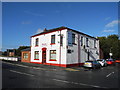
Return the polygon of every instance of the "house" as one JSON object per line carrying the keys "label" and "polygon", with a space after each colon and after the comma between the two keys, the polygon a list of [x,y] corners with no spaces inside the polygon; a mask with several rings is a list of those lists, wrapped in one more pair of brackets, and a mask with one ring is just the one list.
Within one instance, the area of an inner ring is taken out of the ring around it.
{"label": "house", "polygon": [[1,51],[0,51],[0,55],[1,57],[3,52]]}
{"label": "house", "polygon": [[31,52],[30,48],[26,48],[26,49],[21,50],[21,62],[30,62]]}
{"label": "house", "polygon": [[46,29],[42,32],[38,34],[31,36],[31,58],[30,62],[32,63],[36,63],[50,65],[58,66],[63,67],[76,66],[83,65],[83,63],[87,60],[92,60],[99,59],[99,40],[96,38],[78,31],[76,30],[71,29],[67,27],[61,27],[57,28],[48,30]]}
{"label": "house", "polygon": [[7,56],[13,57],[14,55],[15,57],[15,49],[7,49]]}

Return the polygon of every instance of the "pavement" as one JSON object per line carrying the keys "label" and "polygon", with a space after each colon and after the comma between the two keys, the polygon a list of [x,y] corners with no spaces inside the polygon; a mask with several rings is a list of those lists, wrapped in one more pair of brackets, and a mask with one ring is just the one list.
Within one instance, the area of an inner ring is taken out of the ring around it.
{"label": "pavement", "polygon": [[85,70],[83,67],[76,66],[74,67],[66,67],[68,68],[56,66],[48,65],[40,64],[32,63],[22,62],[18,61],[14,61],[2,60],[5,62],[19,66],[23,67],[27,67],[37,69],[42,69],[52,71],[50,70],[54,71],[58,70],[59,72],[59,70],[72,71],[79,71],[84,69]]}

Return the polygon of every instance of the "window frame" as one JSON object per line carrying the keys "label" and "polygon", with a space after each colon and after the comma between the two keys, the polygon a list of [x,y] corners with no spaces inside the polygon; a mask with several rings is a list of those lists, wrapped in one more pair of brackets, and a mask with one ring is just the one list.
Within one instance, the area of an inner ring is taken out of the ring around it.
{"label": "window frame", "polygon": [[72,44],[75,44],[75,35],[76,34],[72,33]]}
{"label": "window frame", "polygon": [[51,35],[51,45],[54,44],[55,44],[55,34],[53,35]]}
{"label": "window frame", "polygon": [[[34,60],[39,60],[39,51],[34,51]],[[38,55],[38,56],[37,57],[37,55]]]}
{"label": "window frame", "polygon": [[35,41],[35,46],[39,46],[39,38],[36,38]]}
{"label": "window frame", "polygon": [[83,46],[83,36],[81,36],[81,46]]}
{"label": "window frame", "polygon": [[94,40],[94,48],[96,48],[96,40]]}
{"label": "window frame", "polygon": [[[23,53],[23,59],[27,59],[28,59],[28,53]],[[27,57],[27,58],[26,58],[26,57]]]}
{"label": "window frame", "polygon": [[90,39],[86,38],[86,46],[89,47],[89,40]]}
{"label": "window frame", "polygon": [[[56,61],[56,57],[57,59],[56,54],[56,50],[50,50],[50,57],[50,61]],[[53,54],[55,54],[55,58],[54,60],[51,56]],[[52,52],[54,53],[51,53]]]}

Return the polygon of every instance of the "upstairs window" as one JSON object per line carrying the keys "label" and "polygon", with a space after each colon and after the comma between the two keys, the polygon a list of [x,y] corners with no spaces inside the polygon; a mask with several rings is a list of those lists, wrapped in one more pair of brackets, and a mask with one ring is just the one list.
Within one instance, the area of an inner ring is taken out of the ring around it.
{"label": "upstairs window", "polygon": [[83,46],[83,37],[81,35],[81,46]]}
{"label": "upstairs window", "polygon": [[39,59],[39,51],[35,51],[34,59]]}
{"label": "upstairs window", "polygon": [[86,40],[86,46],[89,47],[88,43],[89,45],[88,41],[89,42],[88,38],[87,37]]}
{"label": "upstairs window", "polygon": [[51,35],[51,44],[55,44],[55,35]]}
{"label": "upstairs window", "polygon": [[38,46],[39,40],[39,38],[36,38],[35,42],[35,46]]}
{"label": "upstairs window", "polygon": [[96,40],[94,40],[94,48],[96,48]]}
{"label": "upstairs window", "polygon": [[63,36],[60,36],[60,44],[62,47],[63,43]]}
{"label": "upstairs window", "polygon": [[75,44],[75,34],[72,34],[72,44]]}

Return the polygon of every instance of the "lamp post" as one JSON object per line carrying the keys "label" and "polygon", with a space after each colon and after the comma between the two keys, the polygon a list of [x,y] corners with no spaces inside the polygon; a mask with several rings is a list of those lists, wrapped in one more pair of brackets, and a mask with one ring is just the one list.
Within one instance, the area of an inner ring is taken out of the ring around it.
{"label": "lamp post", "polygon": [[112,47],[111,46],[110,51],[109,56],[110,54],[110,60],[112,56],[113,55],[111,51]]}

